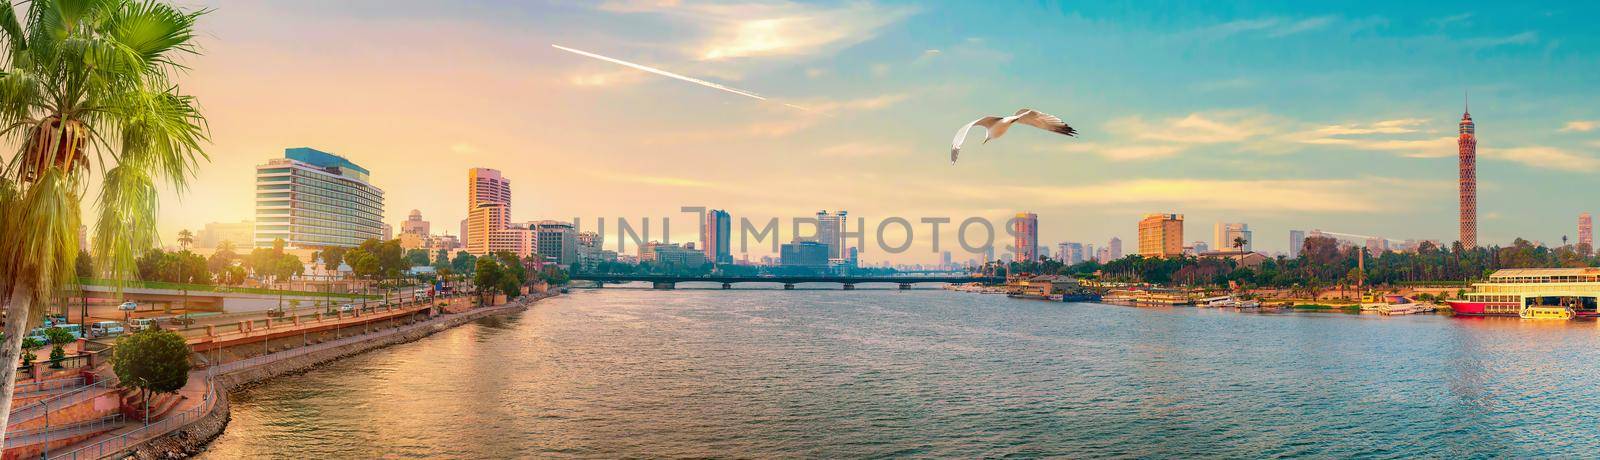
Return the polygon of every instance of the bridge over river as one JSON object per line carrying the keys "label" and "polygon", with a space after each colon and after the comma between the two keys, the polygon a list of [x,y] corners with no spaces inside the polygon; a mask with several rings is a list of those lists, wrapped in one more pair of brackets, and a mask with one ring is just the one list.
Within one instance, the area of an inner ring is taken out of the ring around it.
{"label": "bridge over river", "polygon": [[1002,277],[986,276],[908,276],[902,275],[880,276],[846,276],[824,275],[776,276],[728,276],[706,275],[690,276],[666,275],[602,274],[573,274],[570,279],[577,280],[593,281],[602,288],[605,283],[641,282],[650,282],[655,289],[674,289],[676,283],[691,282],[720,283],[723,289],[731,289],[735,283],[781,283],[787,291],[794,289],[796,284],[809,283],[833,283],[842,285],[844,290],[853,290],[857,284],[879,283],[897,284],[900,289],[910,289],[914,284],[929,283],[969,283],[973,282],[1002,283],[1006,280]]}

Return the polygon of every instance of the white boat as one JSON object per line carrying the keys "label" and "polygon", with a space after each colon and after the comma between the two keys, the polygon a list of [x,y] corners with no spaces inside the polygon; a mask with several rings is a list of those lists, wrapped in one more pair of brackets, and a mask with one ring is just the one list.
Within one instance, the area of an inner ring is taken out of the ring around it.
{"label": "white boat", "polygon": [[1246,309],[1250,309],[1257,308],[1261,307],[1261,302],[1254,300],[1243,300],[1237,302],[1234,306],[1237,308]]}
{"label": "white boat", "polygon": [[1379,306],[1377,310],[1380,314],[1387,315],[1407,315],[1417,313],[1421,310],[1416,304],[1406,303],[1402,304],[1384,304]]}

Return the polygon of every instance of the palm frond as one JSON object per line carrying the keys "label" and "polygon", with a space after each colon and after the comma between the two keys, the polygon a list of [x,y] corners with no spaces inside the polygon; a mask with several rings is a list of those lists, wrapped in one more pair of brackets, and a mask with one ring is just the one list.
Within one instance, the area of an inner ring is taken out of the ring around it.
{"label": "palm frond", "polygon": [[[99,202],[98,219],[94,230],[93,259],[102,266],[97,268],[110,279],[117,280],[130,279],[137,270],[137,256],[157,244],[156,219],[158,208],[158,191],[153,179],[146,166],[137,162],[124,161],[106,172]],[[115,289],[120,294],[122,286],[119,280]]]}
{"label": "palm frond", "polygon": [[4,237],[0,239],[0,255],[7,270],[6,277],[19,285],[28,285],[39,297],[50,298],[75,277],[78,250],[77,233],[80,223],[78,187],[67,173],[57,168],[50,168],[42,173],[38,180],[24,190],[13,192],[4,211]]}

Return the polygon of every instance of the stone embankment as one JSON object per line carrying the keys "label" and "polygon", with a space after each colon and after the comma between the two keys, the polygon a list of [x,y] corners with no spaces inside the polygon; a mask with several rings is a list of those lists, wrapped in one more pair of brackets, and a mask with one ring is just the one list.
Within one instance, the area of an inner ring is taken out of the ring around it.
{"label": "stone embankment", "polygon": [[499,306],[478,308],[459,313],[442,315],[429,320],[392,329],[377,331],[357,337],[356,341],[336,345],[306,353],[278,353],[288,356],[220,374],[214,380],[219,397],[207,415],[184,427],[128,449],[120,458],[156,459],[181,458],[197,454],[213,439],[223,432],[229,420],[228,392],[249,385],[259,383],[277,376],[301,372],[338,359],[393,345],[410,342],[485,317],[525,311],[533,302],[554,294],[532,294]]}

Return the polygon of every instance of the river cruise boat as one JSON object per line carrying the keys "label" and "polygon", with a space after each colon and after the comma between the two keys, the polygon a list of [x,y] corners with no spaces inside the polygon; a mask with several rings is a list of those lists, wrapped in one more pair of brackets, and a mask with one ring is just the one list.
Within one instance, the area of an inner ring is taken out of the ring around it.
{"label": "river cruise boat", "polygon": [[[1595,317],[1597,302],[1600,297],[1600,267],[1575,268],[1505,269],[1494,272],[1486,281],[1473,284],[1473,291],[1465,295],[1463,299],[1448,301],[1457,316],[1502,316],[1527,318],[1534,315],[1525,311],[1537,307],[1556,307],[1569,309],[1572,317]],[[1554,313],[1540,312],[1540,316]]]}

